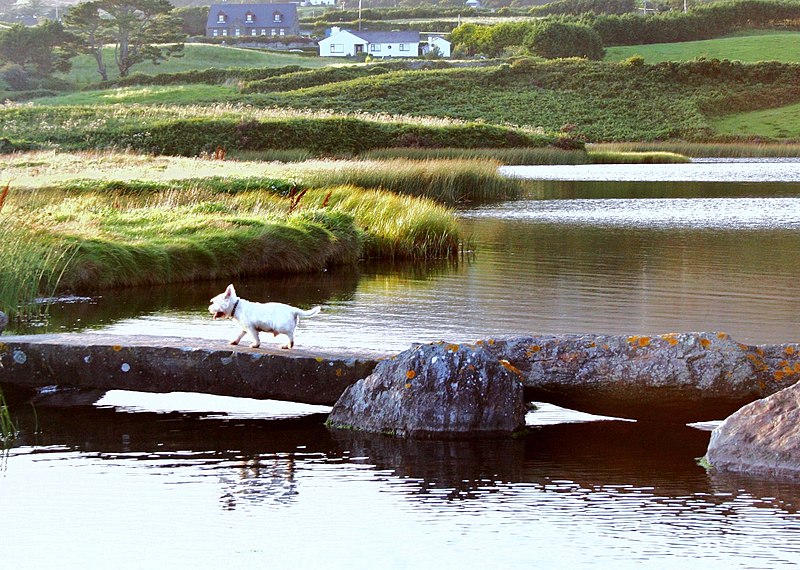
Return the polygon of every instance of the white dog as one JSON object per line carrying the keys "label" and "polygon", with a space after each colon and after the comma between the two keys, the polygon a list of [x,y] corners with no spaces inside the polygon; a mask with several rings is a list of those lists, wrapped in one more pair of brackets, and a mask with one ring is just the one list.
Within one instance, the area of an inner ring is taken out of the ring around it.
{"label": "white dog", "polygon": [[259,332],[272,333],[275,337],[279,334],[286,334],[290,342],[281,348],[290,349],[294,346],[294,333],[300,317],[312,317],[321,311],[319,306],[305,311],[286,304],[273,302],[265,303],[252,302],[238,297],[233,285],[228,285],[227,290],[211,299],[209,309],[215,320],[222,318],[231,318],[239,324],[243,330],[230,344],[237,345],[248,331],[255,340],[250,346],[257,349],[260,345]]}

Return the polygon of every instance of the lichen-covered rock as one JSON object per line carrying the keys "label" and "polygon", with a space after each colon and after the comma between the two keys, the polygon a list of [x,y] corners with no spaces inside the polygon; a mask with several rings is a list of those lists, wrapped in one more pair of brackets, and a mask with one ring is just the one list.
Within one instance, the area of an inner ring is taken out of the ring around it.
{"label": "lichen-covered rock", "polygon": [[800,385],[796,384],[767,397],[748,404],[730,416],[713,431],[705,458],[706,462],[716,471],[749,473],[753,474],[800,477]]}
{"label": "lichen-covered rock", "polygon": [[399,436],[428,436],[447,437],[483,434],[509,434],[524,427],[525,406],[519,372],[507,363],[499,361],[484,347],[436,343],[416,346],[378,364],[371,375],[349,387],[334,406],[328,420],[331,427],[355,429],[376,433],[389,433]]}
{"label": "lichen-covered rock", "polygon": [[522,372],[527,399],[547,402],[590,413],[637,419],[683,423],[724,418],[745,404],[791,385],[800,378],[800,352],[795,345],[777,345],[769,347],[748,346],[734,341],[725,333],[674,333],[654,336],[556,335],[489,340],[483,343],[497,358],[506,360]]}

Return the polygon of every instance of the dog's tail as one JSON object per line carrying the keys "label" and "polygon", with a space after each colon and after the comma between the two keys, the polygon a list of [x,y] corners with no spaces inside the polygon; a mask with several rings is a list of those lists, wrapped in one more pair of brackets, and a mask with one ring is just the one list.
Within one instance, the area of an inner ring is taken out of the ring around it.
{"label": "dog's tail", "polygon": [[309,310],[305,311],[301,310],[297,310],[296,315],[299,317],[311,317],[316,315],[320,312],[321,308],[320,306],[316,306]]}

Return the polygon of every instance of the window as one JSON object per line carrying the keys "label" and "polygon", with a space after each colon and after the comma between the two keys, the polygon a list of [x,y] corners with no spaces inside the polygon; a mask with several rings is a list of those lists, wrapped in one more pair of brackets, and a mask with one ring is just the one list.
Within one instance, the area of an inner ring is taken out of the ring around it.
{"label": "window", "polygon": [[255,36],[257,35],[257,31],[254,27],[252,30],[251,28],[251,36]]}
{"label": "window", "polygon": [[227,17],[224,13],[220,12],[217,17],[217,22],[220,23],[225,23],[227,19]]}
{"label": "window", "polygon": [[271,28],[271,36],[275,36],[277,34],[277,30],[273,28],[272,30]]}
{"label": "window", "polygon": [[212,35],[213,37],[217,37],[219,34],[219,30],[217,29],[213,29],[212,31]]}
{"label": "window", "polygon": [[410,51],[410,47],[409,44],[405,44],[401,43],[400,45],[399,43],[399,50],[402,51]]}
{"label": "window", "polygon": [[227,31],[228,33],[227,29],[223,29],[222,32],[222,36],[226,36],[228,35]]}
{"label": "window", "polygon": [[286,35],[285,34],[285,29],[281,28],[279,31],[279,35],[282,36]]}
{"label": "window", "polygon": [[274,12],[273,15],[273,21],[277,23],[283,22],[284,18],[283,14],[282,14],[278,12]]}
{"label": "window", "polygon": [[240,30],[239,28],[235,28],[234,33],[235,36],[238,37],[240,36]]}
{"label": "window", "polygon": [[330,53],[344,53],[344,45],[342,44],[331,44],[330,47]]}
{"label": "window", "polygon": [[370,52],[377,52],[381,51],[381,45],[379,44],[370,44],[369,49]]}
{"label": "window", "polygon": [[260,34],[262,36],[266,36],[266,29],[262,28]]}
{"label": "window", "polygon": [[255,17],[253,13],[251,12],[247,12],[245,16],[245,19],[246,23],[252,23],[255,21]]}

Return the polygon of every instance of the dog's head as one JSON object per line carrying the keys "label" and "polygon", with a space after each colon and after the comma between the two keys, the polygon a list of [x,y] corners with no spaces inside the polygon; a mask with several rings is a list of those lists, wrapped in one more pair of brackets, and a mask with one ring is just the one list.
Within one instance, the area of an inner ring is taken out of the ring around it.
{"label": "dog's head", "polygon": [[238,298],[232,284],[226,288],[225,292],[215,296],[210,301],[209,311],[213,316],[214,319],[218,319],[230,317],[233,311],[235,304]]}

